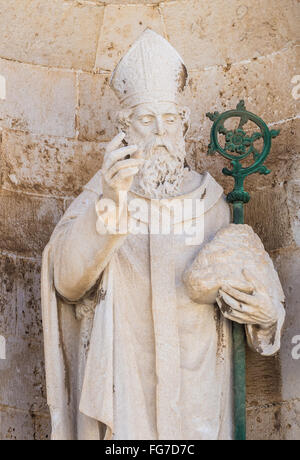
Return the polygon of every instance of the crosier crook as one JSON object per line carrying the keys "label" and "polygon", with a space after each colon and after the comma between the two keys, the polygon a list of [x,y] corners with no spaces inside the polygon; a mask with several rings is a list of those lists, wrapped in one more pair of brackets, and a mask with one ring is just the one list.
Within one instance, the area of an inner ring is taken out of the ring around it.
{"label": "crosier crook", "polygon": [[[244,100],[240,101],[235,110],[227,111],[221,114],[219,112],[207,113],[207,117],[214,122],[211,131],[211,140],[208,150],[208,154],[213,154],[217,152],[227,159],[231,161],[232,169],[224,168],[222,172],[226,175],[234,177],[235,183],[233,191],[227,195],[227,201],[233,205],[233,222],[236,224],[244,224],[244,203],[248,203],[250,199],[249,193],[244,190],[244,181],[246,177],[254,173],[267,174],[272,172],[263,165],[270,151],[271,147],[272,139],[278,136],[280,132],[279,130],[270,130],[264,121],[256,115],[246,110]],[[234,397],[234,408],[235,440],[246,440],[246,357],[245,348],[246,344],[244,326],[234,322],[233,327]],[[240,118],[240,122],[238,128],[234,130],[230,130],[225,128],[224,124],[229,118]],[[260,128],[260,132],[254,132],[251,136],[247,135],[243,128],[249,120]],[[254,161],[252,165],[245,167],[242,166],[241,161],[252,155]],[[258,139],[263,139],[263,147],[260,153],[254,145]],[[223,148],[218,141],[218,135],[225,135],[225,144]]]}

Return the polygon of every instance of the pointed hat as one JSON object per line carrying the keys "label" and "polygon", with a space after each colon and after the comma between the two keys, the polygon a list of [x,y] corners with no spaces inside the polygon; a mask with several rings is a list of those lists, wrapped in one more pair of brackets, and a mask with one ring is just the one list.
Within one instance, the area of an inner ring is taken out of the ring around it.
{"label": "pointed hat", "polygon": [[181,58],[175,49],[161,36],[147,28],[140,37],[131,47],[127,53],[121,60],[115,69],[110,80],[110,85],[123,105],[127,107],[133,107],[139,104],[155,100],[171,102],[177,102],[177,97],[184,89],[186,85],[188,75],[187,70]]}

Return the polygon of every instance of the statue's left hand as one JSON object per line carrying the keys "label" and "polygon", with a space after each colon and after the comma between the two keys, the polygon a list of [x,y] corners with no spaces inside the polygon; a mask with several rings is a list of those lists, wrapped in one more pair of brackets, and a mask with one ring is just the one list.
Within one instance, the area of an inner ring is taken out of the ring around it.
{"label": "statue's left hand", "polygon": [[224,316],[230,320],[241,324],[252,325],[259,325],[261,328],[266,329],[274,325],[278,320],[278,310],[266,290],[262,282],[258,279],[248,270],[243,270],[243,273],[247,281],[253,285],[253,292],[250,294],[243,292],[228,284],[222,286],[217,297],[217,302]]}

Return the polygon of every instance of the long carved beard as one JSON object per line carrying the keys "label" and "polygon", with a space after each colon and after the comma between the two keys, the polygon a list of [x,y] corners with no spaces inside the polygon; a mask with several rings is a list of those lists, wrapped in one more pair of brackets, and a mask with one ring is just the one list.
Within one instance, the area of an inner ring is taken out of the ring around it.
{"label": "long carved beard", "polygon": [[141,194],[151,198],[163,198],[172,196],[176,196],[179,192],[183,180],[184,170],[185,149],[184,140],[176,145],[176,151],[173,146],[167,139],[155,138],[146,145],[138,145],[143,151],[146,159],[144,164],[134,178],[133,186],[133,190]]}

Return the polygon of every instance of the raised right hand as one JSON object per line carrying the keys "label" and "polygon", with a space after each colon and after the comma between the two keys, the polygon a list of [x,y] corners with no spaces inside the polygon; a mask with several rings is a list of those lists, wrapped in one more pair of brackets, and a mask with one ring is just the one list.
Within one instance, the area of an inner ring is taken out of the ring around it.
{"label": "raised right hand", "polygon": [[128,192],[132,184],[134,176],[139,171],[139,167],[143,164],[144,160],[141,158],[142,152],[138,151],[138,147],[135,145],[120,147],[126,133],[121,132],[108,144],[104,158],[102,170],[104,179],[103,188],[103,197],[112,199],[118,203],[118,195],[120,191]]}

